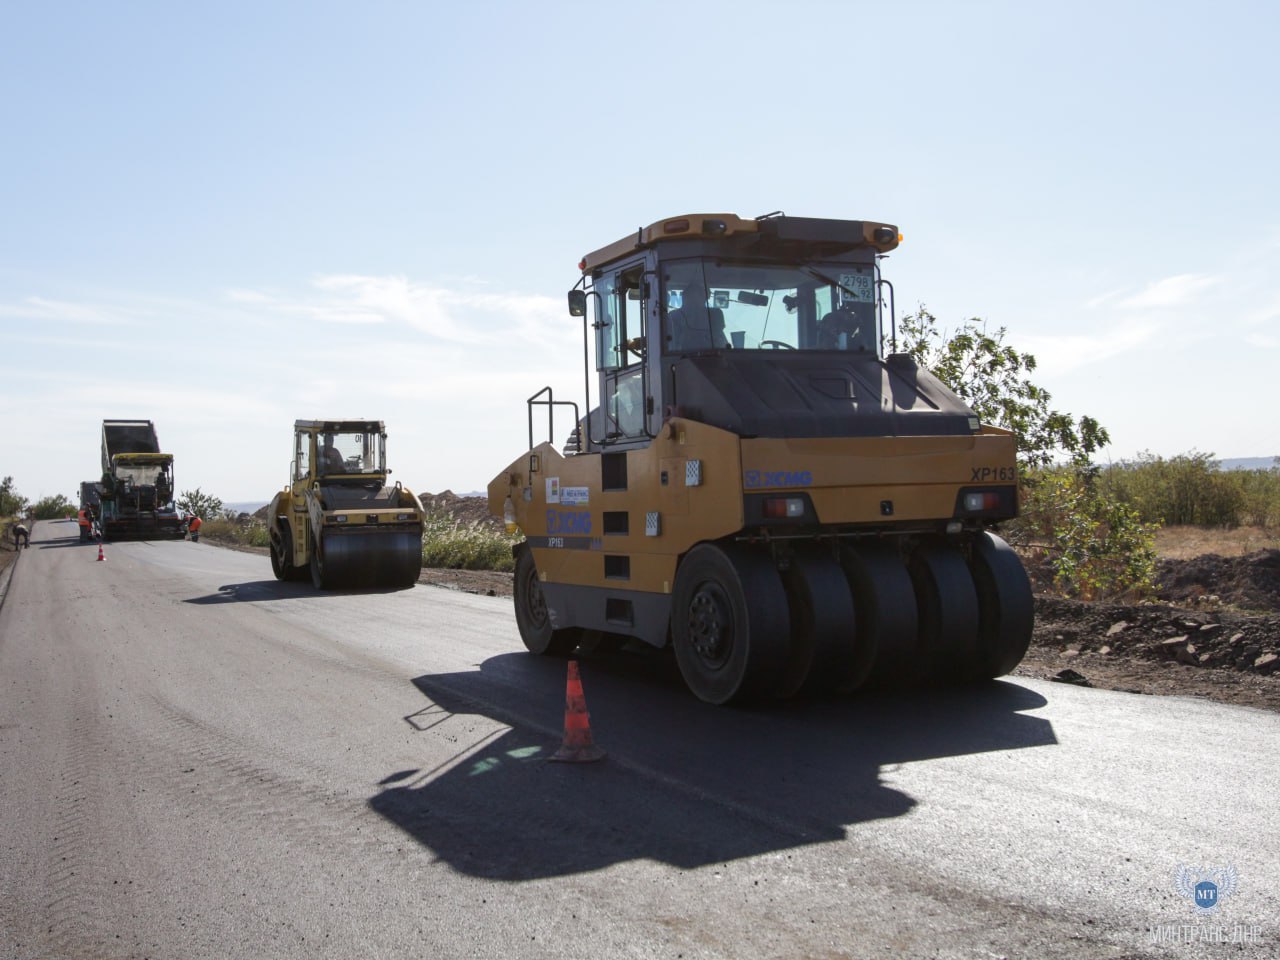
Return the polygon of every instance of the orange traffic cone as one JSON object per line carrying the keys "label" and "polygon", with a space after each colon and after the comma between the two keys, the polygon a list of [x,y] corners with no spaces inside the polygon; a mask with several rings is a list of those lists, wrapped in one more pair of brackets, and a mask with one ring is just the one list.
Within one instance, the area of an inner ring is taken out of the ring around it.
{"label": "orange traffic cone", "polygon": [[100,542],[98,552],[97,561],[104,561],[105,559],[103,550],[103,546]]}
{"label": "orange traffic cone", "polygon": [[549,759],[556,761],[573,762],[587,762],[601,759],[606,755],[603,750],[594,745],[577,661],[571,660],[568,664],[563,746]]}

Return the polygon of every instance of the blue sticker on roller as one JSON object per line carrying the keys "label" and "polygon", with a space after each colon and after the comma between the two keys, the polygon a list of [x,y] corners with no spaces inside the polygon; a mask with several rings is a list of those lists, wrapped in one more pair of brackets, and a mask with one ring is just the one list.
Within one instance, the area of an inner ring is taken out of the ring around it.
{"label": "blue sticker on roller", "polygon": [[564,536],[569,535],[588,536],[592,531],[592,519],[590,511],[574,511],[547,509],[546,514],[546,526],[547,534]]}
{"label": "blue sticker on roller", "polygon": [[813,479],[810,471],[769,471],[749,470],[744,472],[744,486],[749,489],[793,487],[807,487],[812,485]]}

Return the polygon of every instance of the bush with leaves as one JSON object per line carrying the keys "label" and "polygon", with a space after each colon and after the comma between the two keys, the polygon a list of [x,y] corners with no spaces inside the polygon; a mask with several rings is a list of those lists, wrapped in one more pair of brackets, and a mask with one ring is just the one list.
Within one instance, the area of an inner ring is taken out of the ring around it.
{"label": "bush with leaves", "polygon": [[6,476],[0,483],[0,517],[7,517],[21,515],[25,510],[28,503],[27,498],[20,496],[15,490],[12,476]]}
{"label": "bush with leaves", "polygon": [[1280,463],[1275,467],[1268,469],[1241,470],[1231,472],[1241,491],[1242,498],[1240,524],[1269,528],[1280,527]]}
{"label": "bush with leaves", "polygon": [[179,511],[201,517],[203,519],[210,519],[220,517],[223,511],[223,503],[220,498],[203,493],[198,486],[194,491],[185,491],[181,493],[177,501]]}
{"label": "bush with leaves", "polygon": [[985,322],[972,318],[950,334],[941,330],[935,317],[922,306],[899,324],[901,349],[949,386],[986,423],[1014,433],[1021,486],[1021,517],[1006,530],[1009,538],[1023,553],[1045,551],[1055,586],[1064,593],[1087,598],[1124,595],[1139,596],[1153,591],[1155,525],[1143,523],[1135,511],[1123,505],[1097,482],[1091,456],[1110,441],[1107,431],[1092,416],[1075,417],[1051,407],[1052,395],[1030,379],[1037,365],[1033,354],[1020,352],[1005,342],[1005,328],[989,331]]}
{"label": "bush with leaves", "polygon": [[35,520],[46,520],[61,519],[76,512],[76,507],[64,496],[59,494],[45,497],[36,502],[31,509],[31,514]]}
{"label": "bush with leaves", "polygon": [[898,326],[902,349],[956,392],[975,412],[983,422],[1012,431],[1016,437],[1019,465],[1023,473],[1050,465],[1065,456],[1074,463],[1087,464],[1094,453],[1109,442],[1108,432],[1092,417],[1082,416],[1078,419],[1050,407],[1051,393],[1030,381],[1038,363],[1031,353],[1021,353],[1005,342],[1005,327],[989,333],[984,321],[971,319],[949,334],[939,329],[936,318],[922,306],[916,314],[905,316]]}
{"label": "bush with leaves", "polygon": [[1135,601],[1151,595],[1155,575],[1157,555],[1153,544],[1158,524],[1144,522],[1133,507],[1108,495],[1094,471],[1068,466],[1044,469],[1024,489],[1022,512],[1018,524],[1025,551],[1032,555],[1045,554],[1055,588],[1064,595],[1085,600],[1124,599]]}
{"label": "bush with leaves", "polygon": [[1148,522],[1209,527],[1234,527],[1244,525],[1271,527],[1280,523],[1280,470],[1222,470],[1214,454],[1193,451],[1166,459],[1143,451],[1135,461],[1117,463],[1105,470],[1101,477],[1113,495],[1131,505]]}

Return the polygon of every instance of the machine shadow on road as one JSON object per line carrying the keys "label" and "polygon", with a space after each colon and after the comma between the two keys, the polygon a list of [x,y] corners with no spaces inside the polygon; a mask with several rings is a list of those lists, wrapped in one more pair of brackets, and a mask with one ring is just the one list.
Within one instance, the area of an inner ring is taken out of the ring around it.
{"label": "machine shadow on road", "polygon": [[32,543],[33,547],[40,550],[79,547],[91,548],[97,545],[97,540],[82,541],[77,534],[73,537],[45,538]]}
{"label": "machine shadow on road", "polygon": [[[974,688],[787,704],[755,709],[711,708],[689,696],[667,658],[649,657],[636,666],[625,653],[582,661],[582,674],[595,742],[609,753],[603,761],[579,765],[546,762],[559,745],[565,687],[565,663],[516,653],[492,657],[473,672],[419,676],[412,681],[430,702],[406,719],[422,735],[465,747],[455,759],[433,770],[389,771],[369,805],[451,866],[468,875],[514,881],[587,872],[628,860],[653,859],[686,869],[844,839],[850,825],[908,814],[919,802],[883,781],[897,764],[978,753],[1055,745],[1050,721],[1023,713],[1046,705],[1041,695],[1009,681]],[[511,728],[477,741],[470,715],[484,716]]]}
{"label": "machine shadow on road", "polygon": [[44,537],[37,541],[33,541],[31,546],[42,550],[74,547],[93,548],[100,544],[104,546],[111,546],[125,543],[151,545],[162,543],[180,542],[180,538],[166,537],[157,538],[107,539],[100,541],[96,539],[84,540],[80,539],[78,527],[74,536],[64,537]]}
{"label": "machine shadow on road", "polygon": [[211,605],[242,602],[258,602],[306,597],[319,599],[340,597],[352,595],[376,595],[397,593],[409,588],[367,588],[347,590],[317,590],[308,582],[283,582],[272,579],[224,585],[220,586],[217,593],[186,599],[182,602],[197,605]]}

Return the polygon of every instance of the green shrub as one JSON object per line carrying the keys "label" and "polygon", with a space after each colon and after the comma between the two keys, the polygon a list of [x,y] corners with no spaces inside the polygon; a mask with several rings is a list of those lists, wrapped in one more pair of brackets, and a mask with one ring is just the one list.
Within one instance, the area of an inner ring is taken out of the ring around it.
{"label": "green shrub", "polygon": [[1092,471],[1073,467],[1058,467],[1028,475],[1024,484],[1022,514],[1014,526],[1014,537],[1025,551],[1042,554],[1053,575],[1054,587],[1064,595],[1089,600],[1123,598],[1136,601],[1154,593],[1157,555],[1153,544],[1158,524],[1145,522],[1134,508],[1109,494]]}
{"label": "green shrub", "polygon": [[222,515],[223,503],[220,498],[203,493],[198,486],[194,491],[185,491],[180,494],[176,502],[177,507],[180,512],[194,514],[207,521]]}
{"label": "green shrub", "polygon": [[1030,379],[1037,367],[1036,358],[1005,343],[1006,328],[989,331],[985,321],[975,318],[962,323],[953,333],[941,330],[935,317],[922,305],[915,314],[904,316],[899,326],[900,348],[949,386],[985,422],[1014,432],[1020,473],[1048,466],[1066,457],[1079,466],[1087,466],[1093,454],[1109,443],[1109,434],[1096,419],[1088,416],[1076,417],[1051,407],[1052,395]]}
{"label": "green shrub", "polygon": [[17,516],[24,512],[28,504],[27,498],[20,496],[15,490],[12,476],[6,476],[0,483],[0,515],[9,516]]}
{"label": "green shrub", "polygon": [[46,520],[61,519],[75,512],[76,508],[65,496],[59,494],[45,497],[35,503],[31,508],[31,515],[38,520]]}
{"label": "green shrub", "polygon": [[1244,525],[1271,527],[1280,523],[1280,470],[1221,471],[1213,454],[1193,451],[1166,459],[1143,451],[1136,460],[1115,464],[1102,472],[1101,481],[1110,495],[1131,506],[1145,522],[1208,527],[1234,527]]}
{"label": "green shrub", "polygon": [[243,524],[223,518],[204,521],[200,531],[202,538],[254,547],[269,547],[270,543],[267,527],[263,521],[255,520]]}
{"label": "green shrub", "polygon": [[1052,394],[1031,380],[1037,369],[1036,358],[1005,343],[1006,329],[989,330],[983,320],[968,320],[951,333],[940,330],[937,320],[924,307],[903,318],[900,328],[902,349],[946,383],[972,408],[982,421],[1011,431],[1015,435],[1019,476],[1022,487],[1022,516],[1008,527],[1011,541],[1024,553],[1045,557],[1055,588],[1065,594],[1090,599],[1121,595],[1142,596],[1153,590],[1155,528],[1096,479],[1092,456],[1109,442],[1108,432],[1090,416],[1076,417],[1052,407]]}
{"label": "green shrub", "polygon": [[1232,471],[1230,474],[1241,489],[1241,524],[1266,528],[1280,527],[1280,469]]}
{"label": "green shrub", "polygon": [[519,534],[509,535],[482,521],[459,521],[446,512],[431,512],[426,515],[424,525],[423,562],[425,566],[457,569],[510,571],[515,568],[511,550],[512,546],[523,539]]}

